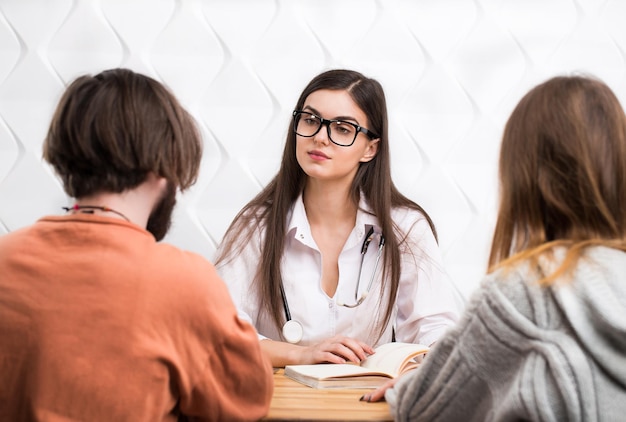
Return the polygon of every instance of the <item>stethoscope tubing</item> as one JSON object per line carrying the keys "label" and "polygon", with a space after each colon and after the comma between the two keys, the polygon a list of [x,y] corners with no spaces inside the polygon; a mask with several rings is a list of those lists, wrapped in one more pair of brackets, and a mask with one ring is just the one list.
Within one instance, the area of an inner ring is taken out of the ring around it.
{"label": "stethoscope tubing", "polygon": [[[283,335],[288,342],[293,343],[298,343],[302,337],[302,325],[297,321],[292,320],[291,314],[282,280],[279,286],[285,314],[286,322],[283,326]],[[359,269],[357,282],[355,292],[355,298],[356,304],[352,305],[341,305],[350,308],[356,307],[362,303],[362,300],[358,298],[358,294],[359,288],[365,253],[366,253],[375,233],[373,225],[371,226],[366,236],[361,249],[361,263]],[[375,265],[367,287],[367,291],[361,295],[363,300],[370,290],[374,280],[376,271],[382,254],[382,250],[385,244],[385,238],[381,232]]]}
{"label": "stethoscope tubing", "polygon": [[291,319],[290,309],[289,308],[282,280],[281,281],[279,288],[280,286],[280,291],[283,303],[283,305],[285,313],[286,321],[290,321]]}

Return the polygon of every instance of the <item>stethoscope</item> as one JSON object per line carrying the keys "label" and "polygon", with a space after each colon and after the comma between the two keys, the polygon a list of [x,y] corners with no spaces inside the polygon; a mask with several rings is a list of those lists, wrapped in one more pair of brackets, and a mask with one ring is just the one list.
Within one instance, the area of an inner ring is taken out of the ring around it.
{"label": "stethoscope", "polygon": [[[355,291],[355,304],[348,304],[340,302],[336,304],[349,308],[354,308],[362,304],[369,293],[372,286],[382,253],[382,250],[385,244],[385,238],[381,232],[380,237],[377,255],[374,268],[371,275],[366,291],[362,292],[359,298],[358,294],[364,258],[369,246],[375,235],[374,227],[370,227],[362,246],[361,251],[361,261]],[[287,342],[295,344],[301,342],[303,335],[303,328],[301,323],[292,319],[282,280],[280,286],[280,291],[283,303],[285,313],[286,321],[282,328],[282,332],[284,337]]]}

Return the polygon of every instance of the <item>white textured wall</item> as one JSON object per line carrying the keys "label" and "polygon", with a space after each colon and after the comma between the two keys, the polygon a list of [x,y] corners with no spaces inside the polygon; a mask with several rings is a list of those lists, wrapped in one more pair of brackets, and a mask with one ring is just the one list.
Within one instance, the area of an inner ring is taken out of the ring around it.
{"label": "white textured wall", "polygon": [[553,75],[583,71],[605,79],[622,100],[626,99],[625,72],[626,30],[626,0],[314,0],[0,0],[0,235],[30,224],[43,214],[61,214],[61,207],[69,203],[51,169],[41,161],[41,145],[51,114],[66,84],[78,75],[124,66],[149,75],[167,84],[199,121],[205,142],[204,162],[198,184],[179,199],[173,229],[165,240],[210,258],[234,214],[276,173],[292,107],[308,80],[325,69],[341,67],[356,69],[379,80],[386,90],[390,114],[393,176],[400,189],[427,209],[437,224],[448,271],[465,296],[476,286],[485,269],[497,202],[496,170],[499,140],[506,118],[526,90]]}

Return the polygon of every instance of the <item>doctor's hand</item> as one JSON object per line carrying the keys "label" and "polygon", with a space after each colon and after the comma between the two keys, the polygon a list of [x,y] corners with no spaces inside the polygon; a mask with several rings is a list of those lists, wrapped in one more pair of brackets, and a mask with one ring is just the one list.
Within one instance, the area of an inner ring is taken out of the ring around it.
{"label": "doctor's hand", "polygon": [[374,350],[368,345],[358,340],[352,338],[341,336],[335,336],[314,345],[304,347],[301,352],[301,361],[305,364],[328,363],[345,363],[350,362],[355,363],[359,363],[369,355],[373,354]]}

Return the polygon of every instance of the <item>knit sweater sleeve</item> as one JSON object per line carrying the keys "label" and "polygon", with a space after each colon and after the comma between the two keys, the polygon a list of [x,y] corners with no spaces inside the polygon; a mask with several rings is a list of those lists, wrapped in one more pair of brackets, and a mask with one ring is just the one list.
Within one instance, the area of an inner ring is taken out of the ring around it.
{"label": "knit sweater sleeve", "polygon": [[473,420],[593,420],[594,406],[586,408],[585,397],[593,395],[593,381],[584,355],[573,336],[567,330],[548,289],[541,288],[527,271],[512,271],[505,274],[497,273],[485,279],[473,297],[464,315],[457,326],[441,339],[418,370],[400,380],[386,395],[396,420],[435,420],[440,421]]}
{"label": "knit sweater sleeve", "polygon": [[468,420],[463,403],[475,405],[480,403],[485,394],[489,394],[488,386],[472,369],[469,359],[476,355],[471,348],[475,347],[469,340],[474,334],[462,340],[461,335],[467,330],[477,330],[476,309],[482,305],[484,292],[474,296],[468,305],[466,312],[456,327],[450,330],[435,346],[418,370],[398,380],[394,388],[387,391],[386,399],[390,405],[394,419],[398,421],[431,420]]}

